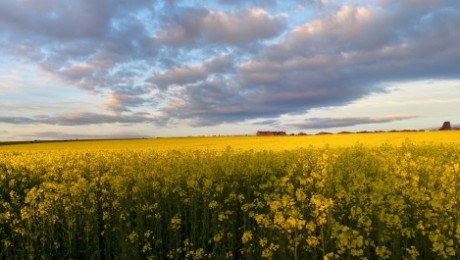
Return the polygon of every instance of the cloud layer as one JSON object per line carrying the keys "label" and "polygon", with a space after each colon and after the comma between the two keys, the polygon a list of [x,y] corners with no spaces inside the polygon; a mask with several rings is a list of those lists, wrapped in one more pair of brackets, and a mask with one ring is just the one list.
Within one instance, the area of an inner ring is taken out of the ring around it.
{"label": "cloud layer", "polygon": [[4,116],[0,117],[0,122],[3,122],[13,124],[40,124],[61,125],[66,126],[87,125],[104,124],[125,123],[129,124],[151,122],[152,118],[142,113],[128,115],[112,114],[106,114],[84,113],[76,112],[78,113],[64,114],[56,116],[51,116],[41,115],[33,117],[12,117]]}
{"label": "cloud layer", "polygon": [[295,127],[301,129],[324,129],[333,128],[354,126],[358,125],[367,124],[383,123],[401,120],[416,118],[416,116],[406,116],[399,115],[395,116],[371,117],[347,117],[325,118],[309,118],[304,121],[300,123],[294,124]]}
{"label": "cloud layer", "polygon": [[236,45],[247,44],[259,40],[271,38],[282,32],[286,27],[285,15],[280,15],[272,16],[262,9],[255,8],[234,12],[228,12],[204,9],[185,9],[169,18],[170,22],[163,28],[158,31],[155,37],[159,42],[166,45],[181,46],[201,41],[220,44]]}
{"label": "cloud layer", "polygon": [[[0,122],[11,124],[31,124],[74,125],[147,122],[159,125],[178,125],[203,126],[257,119],[272,119],[287,114],[303,113],[314,108],[343,105],[376,92],[386,92],[387,83],[403,81],[431,79],[460,79],[460,29],[460,3],[456,0],[399,1],[395,0],[356,1],[352,3],[328,1],[312,1],[303,6],[294,5],[288,1],[219,1],[212,4],[199,4],[188,1],[103,1],[82,0],[78,1],[38,0],[12,1],[0,0],[0,55],[34,65],[40,72],[48,75],[64,87],[77,88],[90,94],[102,97],[105,101],[94,106],[101,110],[83,108],[70,114],[50,115],[43,111],[34,115],[19,117],[0,114]],[[302,126],[310,128],[335,127],[409,119],[405,117],[377,119],[370,116],[361,118],[310,118]]]}

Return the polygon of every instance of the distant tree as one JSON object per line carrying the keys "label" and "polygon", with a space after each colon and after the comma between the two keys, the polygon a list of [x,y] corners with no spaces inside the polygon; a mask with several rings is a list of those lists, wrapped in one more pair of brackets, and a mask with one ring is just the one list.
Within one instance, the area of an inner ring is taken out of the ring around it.
{"label": "distant tree", "polygon": [[445,121],[442,126],[439,130],[452,130],[452,128],[450,122],[451,121]]}

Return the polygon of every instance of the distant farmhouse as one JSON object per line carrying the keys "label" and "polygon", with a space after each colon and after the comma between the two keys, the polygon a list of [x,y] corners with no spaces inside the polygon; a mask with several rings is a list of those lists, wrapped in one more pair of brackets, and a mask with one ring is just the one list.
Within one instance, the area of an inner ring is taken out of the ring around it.
{"label": "distant farmhouse", "polygon": [[256,136],[283,136],[287,135],[285,131],[257,131]]}

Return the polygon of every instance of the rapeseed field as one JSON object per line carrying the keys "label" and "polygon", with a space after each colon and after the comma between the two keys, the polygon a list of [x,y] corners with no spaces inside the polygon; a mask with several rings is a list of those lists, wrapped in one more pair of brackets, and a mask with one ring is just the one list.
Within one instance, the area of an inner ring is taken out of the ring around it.
{"label": "rapeseed field", "polygon": [[124,140],[80,141],[51,142],[49,143],[35,143],[15,145],[0,145],[0,151],[24,151],[29,152],[36,151],[40,152],[45,151],[87,151],[110,150],[124,151],[129,150],[154,150],[158,152],[174,150],[188,151],[199,150],[225,151],[229,145],[235,151],[249,150],[260,151],[265,150],[280,151],[311,147],[322,148],[326,146],[330,148],[342,148],[360,144],[366,147],[377,147],[384,144],[389,145],[400,146],[407,140],[415,144],[460,144],[460,131],[435,131],[431,132],[398,132],[376,133],[348,134],[320,135],[296,136],[265,136],[260,137],[252,136],[196,137],[170,138],[159,138]]}
{"label": "rapeseed field", "polygon": [[460,148],[458,132],[370,134],[317,136],[193,138],[39,144],[0,147],[0,259],[9,259],[252,259],[455,259],[460,257]]}

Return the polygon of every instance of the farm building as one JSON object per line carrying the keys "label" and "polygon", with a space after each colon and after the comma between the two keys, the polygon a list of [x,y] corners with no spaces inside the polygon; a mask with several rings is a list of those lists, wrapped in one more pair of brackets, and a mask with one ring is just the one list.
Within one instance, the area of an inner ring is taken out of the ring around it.
{"label": "farm building", "polygon": [[256,136],[283,136],[287,135],[285,131],[257,131]]}

